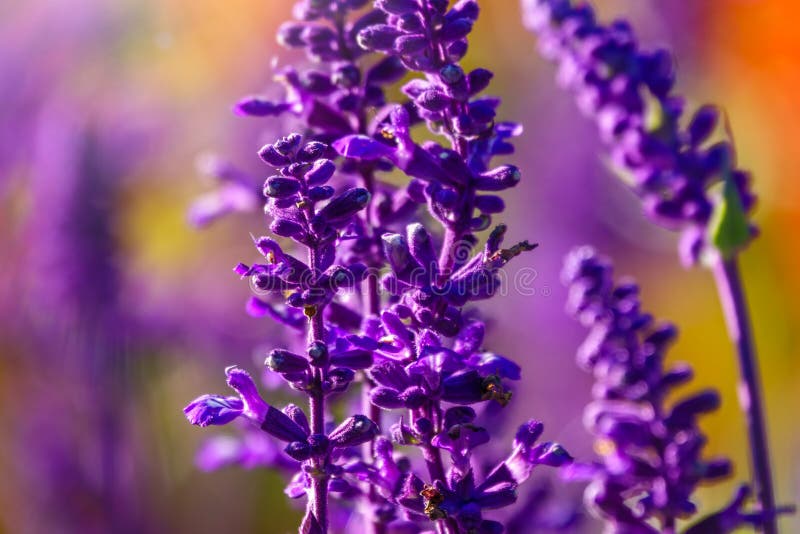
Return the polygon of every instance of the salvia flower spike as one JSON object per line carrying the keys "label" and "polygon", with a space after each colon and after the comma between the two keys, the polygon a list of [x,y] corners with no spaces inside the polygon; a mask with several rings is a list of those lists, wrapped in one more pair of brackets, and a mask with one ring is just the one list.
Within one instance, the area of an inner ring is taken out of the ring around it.
{"label": "salvia flower spike", "polygon": [[[615,282],[611,263],[589,246],[575,249],[566,257],[562,278],[569,291],[568,312],[591,331],[578,353],[578,365],[594,374],[593,400],[585,409],[584,424],[595,437],[595,448],[602,458],[596,464],[573,464],[568,471],[567,478],[590,481],[585,494],[588,506],[604,519],[612,532],[677,533],[678,520],[696,520],[697,509],[692,497],[697,485],[728,477],[732,472],[732,465],[727,458],[704,458],[702,454],[707,438],[697,425],[698,417],[717,409],[721,400],[714,389],[696,391],[668,403],[665,398],[675,389],[692,381],[692,369],[686,364],[665,365],[666,351],[678,336],[674,325],[656,323],[653,317],[642,310],[638,287],[633,281]],[[743,510],[747,488],[738,491],[730,506],[699,521],[686,529],[686,533],[712,532],[724,534],[746,525],[762,526],[775,518],[770,511],[747,512]]]}
{"label": "salvia flower spike", "polygon": [[[737,167],[730,126],[725,124],[729,140],[716,141],[714,135],[722,114],[715,106],[703,106],[687,118],[683,98],[673,93],[675,70],[671,54],[663,49],[650,51],[642,49],[630,24],[622,19],[605,26],[598,22],[590,3],[565,0],[522,0],[524,24],[540,37],[539,47],[543,55],[557,63],[559,83],[574,93],[580,109],[595,121],[608,150],[608,161],[641,199],[645,214],[656,223],[680,232],[680,257],[684,265],[693,265],[702,260],[711,267],[740,368],[742,396],[741,408],[746,420],[756,497],[765,511],[776,511],[759,372],[747,305],[736,259],[758,232],[750,217],[757,201],[750,184],[750,175]],[[774,520],[768,520],[764,526],[766,533],[778,531]]]}

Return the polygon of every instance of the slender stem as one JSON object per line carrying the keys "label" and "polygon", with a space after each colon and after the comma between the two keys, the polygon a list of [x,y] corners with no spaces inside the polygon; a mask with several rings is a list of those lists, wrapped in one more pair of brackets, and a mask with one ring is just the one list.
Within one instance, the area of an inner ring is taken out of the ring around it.
{"label": "slender stem", "polygon": [[[376,273],[370,271],[364,284],[362,299],[362,313],[365,318],[369,315],[378,316],[380,312],[380,295]],[[375,385],[365,373],[362,391],[362,405],[364,412],[376,425],[381,426],[381,410],[370,401],[370,392]],[[362,213],[363,219],[371,238],[380,246],[380,237],[378,230],[371,217],[371,204]],[[372,200],[375,192],[375,181],[374,172],[371,167],[360,169],[364,188],[370,193]],[[363,448],[365,459],[369,461],[374,458],[375,448],[375,438],[364,444]],[[385,524],[375,518],[370,525],[372,534],[384,534],[386,530]],[[368,495],[371,503],[378,501],[377,489],[374,484],[368,484]],[[366,122],[363,111],[358,119],[361,133],[366,133]],[[371,265],[369,266],[379,268],[381,265]]]}
{"label": "slender stem", "polygon": [[[327,458],[314,458],[313,463],[316,472],[312,478],[312,484],[310,497],[312,510],[322,530],[322,534],[327,533],[328,525],[327,501],[328,487],[328,478],[325,472]],[[317,367],[314,371],[314,383],[309,395],[309,407],[311,418],[310,425],[312,434],[325,434],[325,408],[324,404],[325,398],[322,388],[325,370]],[[319,308],[310,318],[309,341],[324,341],[324,330],[323,309]],[[315,247],[309,247],[309,263],[315,278],[319,275],[318,255]]]}
{"label": "slender stem", "polygon": [[736,257],[728,259],[719,258],[712,267],[730,338],[735,345],[740,369],[739,401],[745,416],[750,447],[750,460],[757,501],[765,516],[765,521],[761,528],[765,534],[777,534],[773,485],[769,457],[760,379],[747,304]]}

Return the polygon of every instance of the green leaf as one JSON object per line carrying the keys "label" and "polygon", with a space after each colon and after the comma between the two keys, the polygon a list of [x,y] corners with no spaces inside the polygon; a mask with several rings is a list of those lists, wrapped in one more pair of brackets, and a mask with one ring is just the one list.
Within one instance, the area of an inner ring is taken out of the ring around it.
{"label": "green leaf", "polygon": [[747,215],[744,210],[738,191],[733,181],[730,169],[725,169],[722,195],[719,201],[715,206],[708,228],[708,239],[724,258],[728,258],[746,246],[751,237],[750,227]]}

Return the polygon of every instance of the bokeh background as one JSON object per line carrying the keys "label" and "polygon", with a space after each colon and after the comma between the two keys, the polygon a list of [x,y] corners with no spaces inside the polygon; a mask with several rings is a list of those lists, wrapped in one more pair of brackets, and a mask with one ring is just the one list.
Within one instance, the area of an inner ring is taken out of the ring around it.
{"label": "bokeh background", "polygon": [[[249,290],[229,270],[238,262],[255,259],[249,236],[265,232],[263,215],[235,215],[199,231],[186,223],[191,201],[210,188],[194,169],[200,155],[217,152],[259,177],[265,173],[254,152],[266,140],[282,133],[281,125],[233,116],[230,105],[241,95],[270,89],[273,57],[279,65],[298,58],[275,44],[274,31],[290,14],[290,0],[6,0],[0,4],[0,438],[0,533],[103,532],[292,532],[300,514],[284,498],[279,475],[234,466],[209,473],[197,469],[193,458],[208,433],[186,424],[180,408],[199,393],[223,390],[222,367],[235,362],[255,370],[265,347],[279,343],[284,333],[265,320],[247,317],[243,308]],[[704,420],[711,453],[730,455],[737,463],[737,479],[747,478],[745,439],[735,394],[736,371],[709,272],[678,267],[674,236],[643,221],[636,200],[609,174],[600,158],[594,127],[577,113],[570,96],[555,88],[553,68],[538,58],[533,37],[522,31],[516,0],[486,0],[466,63],[490,67],[497,73],[490,91],[505,98],[504,116],[526,125],[514,160],[523,170],[524,182],[509,195],[505,218],[513,238],[537,240],[542,247],[510,268],[535,268],[534,295],[509,293],[484,307],[493,325],[488,345],[523,362],[524,376],[510,415],[515,420],[535,416],[576,456],[589,457],[592,444],[580,425],[582,407],[589,397],[590,379],[574,365],[574,354],[584,332],[563,313],[564,293],[558,278],[562,255],[575,244],[592,243],[615,259],[618,272],[639,278],[648,310],[679,325],[682,335],[670,358],[691,361],[697,372],[696,388],[712,384],[723,392],[723,409]],[[798,502],[800,482],[800,353],[800,98],[800,36],[796,23],[800,7],[790,0],[597,0],[604,17],[628,16],[647,45],[667,45],[674,51],[680,69],[678,88],[693,104],[714,101],[727,110],[743,167],[753,170],[760,201],[756,219],[763,233],[742,259],[761,361],[776,481],[780,500]],[[727,502],[736,480],[700,491],[701,506],[708,510]],[[798,519],[785,519],[785,532],[800,531]],[[563,489],[564,500],[577,492]]]}

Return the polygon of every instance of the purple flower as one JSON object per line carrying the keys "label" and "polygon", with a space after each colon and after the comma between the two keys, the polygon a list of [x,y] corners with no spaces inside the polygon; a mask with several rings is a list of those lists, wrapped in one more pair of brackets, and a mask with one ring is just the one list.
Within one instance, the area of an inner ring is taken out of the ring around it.
{"label": "purple flower", "polygon": [[[637,287],[632,281],[614,285],[611,264],[588,246],[572,250],[566,260],[562,277],[569,290],[568,310],[592,331],[578,353],[579,365],[594,373],[593,401],[587,406],[584,416],[585,425],[596,437],[596,448],[602,455],[599,464],[575,466],[571,474],[572,478],[593,480],[586,491],[587,502],[615,528],[640,532],[656,532],[649,522],[656,519],[664,530],[674,530],[676,521],[695,515],[697,511],[691,497],[699,483],[727,477],[733,469],[728,459],[703,459],[702,454],[706,439],[696,422],[700,415],[716,410],[719,405],[719,396],[713,389],[694,393],[667,404],[664,399],[676,387],[692,379],[691,369],[683,363],[665,369],[663,362],[667,348],[677,336],[676,328],[670,324],[656,325],[652,317],[642,311]],[[714,532],[730,532],[739,522],[722,529],[722,521],[710,519],[721,527]]]}
{"label": "purple flower", "polygon": [[[263,236],[254,242],[266,261],[233,269],[259,294],[247,304],[251,314],[270,317],[307,334],[303,345],[272,349],[264,364],[309,400],[305,411],[291,405],[280,411],[263,401],[246,373],[228,378],[241,397],[228,400],[261,429],[287,443],[284,453],[299,464],[285,492],[292,498],[309,497],[301,532],[326,532],[331,519],[328,495],[354,502],[348,506],[377,532],[420,532],[433,520],[441,532],[502,532],[503,524],[483,518],[484,511],[508,506],[516,500],[516,488],[536,465],[562,466],[572,460],[560,445],[538,441],[541,424],[515,443],[514,452],[478,484],[472,456],[490,440],[491,430],[478,425],[474,407],[492,401],[503,407],[513,398],[506,382],[521,379],[521,368],[512,360],[484,348],[484,324],[465,305],[496,296],[502,278],[500,271],[511,259],[536,247],[526,241],[501,249],[506,226],[498,225],[480,248],[478,234],[492,227],[491,218],[506,208],[497,193],[517,185],[521,175],[514,165],[492,165],[492,158],[514,152],[509,139],[522,133],[519,125],[498,121],[499,99],[482,96],[493,75],[482,67],[466,73],[458,63],[467,51],[467,38],[478,15],[477,1],[460,0],[451,7],[443,0],[384,0],[356,13],[368,3],[362,0],[308,1],[297,3],[294,20],[281,26],[277,39],[287,47],[303,49],[316,65],[303,71],[289,66],[277,74],[286,96],[271,102],[256,96],[239,102],[237,112],[264,117],[290,113],[301,121],[304,135],[291,134],[261,148],[257,155],[273,170],[262,185],[271,232],[285,241]],[[368,414],[347,414],[338,427],[329,420],[329,405],[354,382],[360,382]],[[217,408],[220,397],[202,397],[188,409],[196,420],[229,421],[237,416]],[[400,80],[410,70],[420,75],[403,84],[399,103],[387,103],[383,87]],[[422,121],[450,145],[414,140],[411,129]],[[387,439],[418,449],[424,471],[393,448]],[[421,204],[443,228],[442,238],[417,220]],[[409,182],[400,186],[383,183],[382,173],[396,169],[408,176]],[[381,410],[404,410],[396,424],[387,424]],[[344,292],[359,289],[359,299],[344,299]],[[388,292],[381,294],[377,273],[386,273],[381,282]],[[305,259],[289,247],[305,249]]]}
{"label": "purple flower", "polygon": [[184,408],[184,413],[191,424],[203,427],[210,425],[225,425],[232,421],[243,413],[243,401],[238,397],[223,397],[216,395],[204,395],[197,398]]}
{"label": "purple flower", "polygon": [[[748,173],[736,168],[734,148],[726,141],[711,143],[710,139],[721,113],[712,106],[703,106],[690,117],[685,128],[684,99],[672,93],[675,77],[673,61],[667,50],[644,51],[640,49],[633,31],[627,22],[619,20],[605,27],[596,21],[593,9],[586,3],[573,4],[567,0],[523,0],[524,21],[528,28],[539,35],[541,54],[559,64],[558,80],[560,84],[573,92],[582,111],[594,119],[608,148],[611,164],[642,200],[645,213],[652,220],[668,228],[682,231],[680,250],[682,261],[688,265],[696,263],[705,252],[715,249],[727,255],[745,246],[757,230],[748,220],[755,203]],[[722,183],[722,195],[717,197],[710,190],[711,186]]]}

